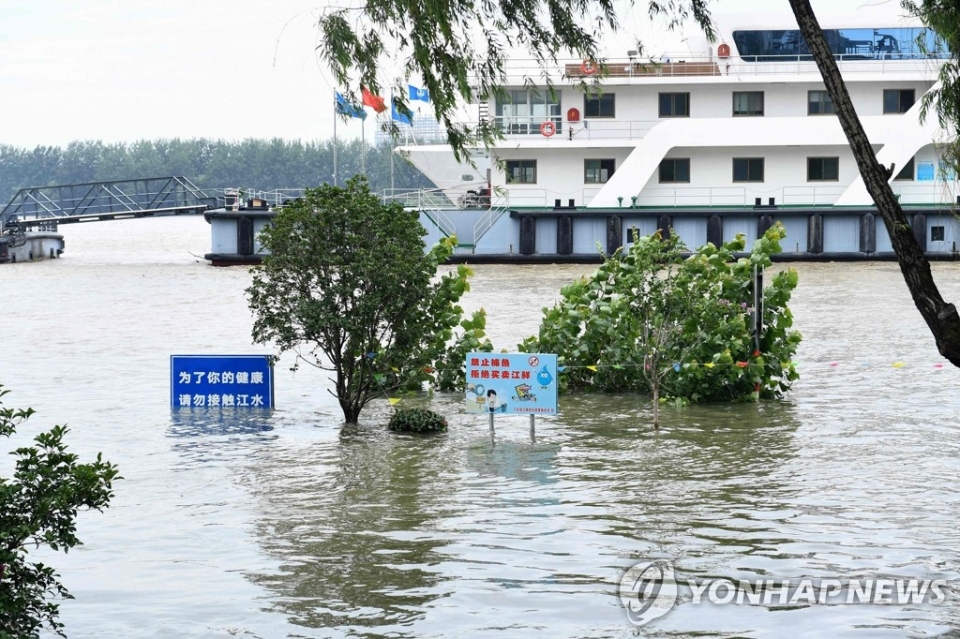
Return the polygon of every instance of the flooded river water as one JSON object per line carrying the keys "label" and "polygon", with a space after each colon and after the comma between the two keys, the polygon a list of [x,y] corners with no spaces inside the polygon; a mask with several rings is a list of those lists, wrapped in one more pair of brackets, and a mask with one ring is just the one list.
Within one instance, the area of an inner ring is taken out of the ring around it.
{"label": "flooded river water", "polygon": [[[101,451],[121,468],[115,501],[106,512],[83,514],[78,531],[86,544],[65,556],[45,553],[76,597],[61,607],[70,637],[625,637],[629,636],[858,637],[938,636],[960,628],[957,581],[960,576],[960,425],[960,373],[939,357],[894,264],[802,264],[792,307],[804,339],[797,358],[802,377],[784,402],[665,409],[661,434],[651,432],[649,401],[635,395],[561,397],[559,417],[539,420],[532,439],[525,418],[500,418],[492,441],[485,419],[463,413],[461,396],[438,396],[431,403],[450,418],[450,433],[425,439],[386,432],[389,404],[375,401],[357,427],[344,428],[323,373],[277,366],[276,412],[258,418],[170,411],[169,355],[264,353],[250,342],[252,320],[244,298],[248,269],[210,267],[200,256],[209,250],[209,227],[199,218],[168,218],[63,226],[67,244],[63,260],[1,266],[0,381],[9,391],[6,406],[35,407],[34,428],[68,422],[71,447],[87,457]],[[654,559],[672,562],[678,576],[776,579],[902,577],[948,580],[948,600],[942,603],[781,606],[696,604],[684,597],[671,612],[642,628],[631,625],[616,593],[625,568]],[[510,349],[539,326],[540,308],[555,301],[559,288],[591,266],[478,266],[466,308],[486,308],[495,346]],[[934,265],[945,298],[960,302],[960,264]],[[0,451],[26,441],[30,428],[12,442],[0,442]],[[0,454],[0,471],[8,473],[11,459]]]}

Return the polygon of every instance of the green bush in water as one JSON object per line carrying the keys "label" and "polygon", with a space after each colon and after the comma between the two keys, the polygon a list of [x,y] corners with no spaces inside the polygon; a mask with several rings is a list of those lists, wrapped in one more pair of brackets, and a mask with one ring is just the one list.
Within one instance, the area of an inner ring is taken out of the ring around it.
{"label": "green bush in water", "polygon": [[431,410],[419,408],[398,409],[391,418],[388,424],[389,430],[408,432],[439,432],[447,430],[447,420],[441,415]]}
{"label": "green bush in water", "polygon": [[[686,402],[755,400],[780,397],[799,376],[792,361],[802,336],[793,328],[788,302],[798,282],[797,272],[788,268],[765,278],[761,309],[754,309],[753,272],[771,266],[771,256],[781,250],[780,241],[787,235],[779,223],[759,238],[746,256],[738,257],[747,250],[743,234],[719,247],[709,244],[689,253],[673,232],[665,239],[658,234],[635,238],[630,247],[607,258],[600,269],[562,289],[560,301],[552,308],[545,308],[539,334],[528,338],[518,348],[523,352],[557,353],[562,370],[559,381],[561,390],[637,391]],[[752,330],[753,314],[761,312],[759,340]]]}

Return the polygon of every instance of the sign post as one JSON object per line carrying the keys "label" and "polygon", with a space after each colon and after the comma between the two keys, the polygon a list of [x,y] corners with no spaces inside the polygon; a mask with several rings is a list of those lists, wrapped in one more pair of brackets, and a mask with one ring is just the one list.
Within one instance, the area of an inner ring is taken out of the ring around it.
{"label": "sign post", "polygon": [[176,408],[223,408],[254,409],[275,408],[272,358],[265,355],[171,355],[171,407]]}

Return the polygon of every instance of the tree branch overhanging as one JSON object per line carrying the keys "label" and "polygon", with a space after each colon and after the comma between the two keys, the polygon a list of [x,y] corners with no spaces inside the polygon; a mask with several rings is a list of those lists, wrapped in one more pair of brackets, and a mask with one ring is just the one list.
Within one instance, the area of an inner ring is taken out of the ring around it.
{"label": "tree branch overhanging", "polygon": [[905,214],[888,182],[889,176],[877,160],[872,147],[855,110],[831,50],[808,0],[789,0],[800,30],[817,64],[843,130],[849,142],[865,185],[888,231],[902,274],[916,306],[935,338],[938,351],[954,365],[960,368],[960,317],[954,304],[944,301],[933,278],[929,262],[915,237]]}

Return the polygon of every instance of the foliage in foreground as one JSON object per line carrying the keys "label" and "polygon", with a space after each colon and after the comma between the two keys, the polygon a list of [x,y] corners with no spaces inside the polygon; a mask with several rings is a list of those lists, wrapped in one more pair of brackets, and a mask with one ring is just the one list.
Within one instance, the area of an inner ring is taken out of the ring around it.
{"label": "foliage in foreground", "polygon": [[334,391],[347,423],[355,423],[363,407],[376,396],[382,396],[399,388],[419,387],[423,382],[436,383],[442,390],[454,387],[464,374],[465,352],[478,346],[490,349],[482,338],[486,320],[482,310],[465,319],[458,300],[469,288],[469,268],[461,266],[436,279],[438,268],[451,254],[456,241],[451,238],[427,252],[422,237],[425,232],[416,212],[406,211],[400,203],[383,204],[361,176],[355,176],[343,188],[326,185],[306,191],[304,198],[281,210],[258,237],[267,255],[260,266],[253,269],[252,285],[246,290],[254,317],[253,338],[256,343],[273,342],[281,352],[294,351],[299,360],[333,373]]}
{"label": "foliage in foreground", "polygon": [[[44,546],[65,552],[81,543],[76,534],[76,519],[80,510],[100,510],[107,507],[113,495],[112,482],[119,477],[116,466],[102,460],[99,453],[94,463],[78,464],[78,456],[68,452],[63,440],[68,430],[60,425],[36,436],[34,445],[19,448],[10,453],[17,458],[12,479],[0,477],[0,639],[39,637],[44,628],[63,636],[63,624],[58,621],[59,606],[55,600],[72,598],[52,567],[28,559],[28,546]],[[0,437],[11,438],[18,426],[33,414],[34,410],[5,408],[0,400]],[[8,392],[0,384],[0,399]]]}
{"label": "foliage in foreground", "polygon": [[421,433],[447,431],[447,421],[443,416],[431,410],[419,408],[403,408],[397,410],[392,416],[388,424],[388,428],[393,431],[416,432]]}
{"label": "foliage in foreground", "polygon": [[521,352],[550,352],[559,354],[561,388],[653,392],[692,402],[742,400],[757,397],[771,398],[781,396],[799,376],[791,360],[802,337],[792,328],[792,315],[787,305],[799,278],[793,268],[776,273],[762,292],[762,327],[758,345],[752,331],[754,266],[762,269],[771,265],[770,256],[779,251],[785,230],[778,224],[757,240],[748,257],[735,258],[734,253],[746,250],[742,235],[718,248],[709,243],[685,258],[684,247],[676,235],[664,240],[657,234],[635,240],[626,251],[609,257],[594,273],[562,289],[560,301],[552,308],[545,308],[539,334],[522,342]]}
{"label": "foliage in foreground", "polygon": [[[488,147],[503,134],[489,119],[467,125],[456,118],[460,105],[494,96],[506,101],[507,69],[520,47],[541,66],[565,56],[602,63],[601,44],[604,38],[619,28],[620,19],[636,9],[631,5],[620,6],[612,0],[590,0],[572,3],[564,0],[501,0],[497,2],[465,2],[442,0],[426,3],[416,0],[376,0],[361,7],[329,5],[320,15],[320,54],[330,67],[339,86],[352,87],[363,86],[385,95],[379,77],[392,60],[404,60],[403,77],[397,78],[389,89],[398,110],[409,113],[407,78],[416,72],[429,93],[436,117],[446,129],[449,142],[458,159],[466,158],[469,146],[479,141]],[[649,0],[645,6],[650,15],[663,15],[672,27],[691,17],[713,39],[713,30],[707,0]],[[554,89],[550,78],[543,73],[549,91]],[[354,91],[347,91],[352,102],[359,103]],[[644,43],[635,43],[642,54]]]}

